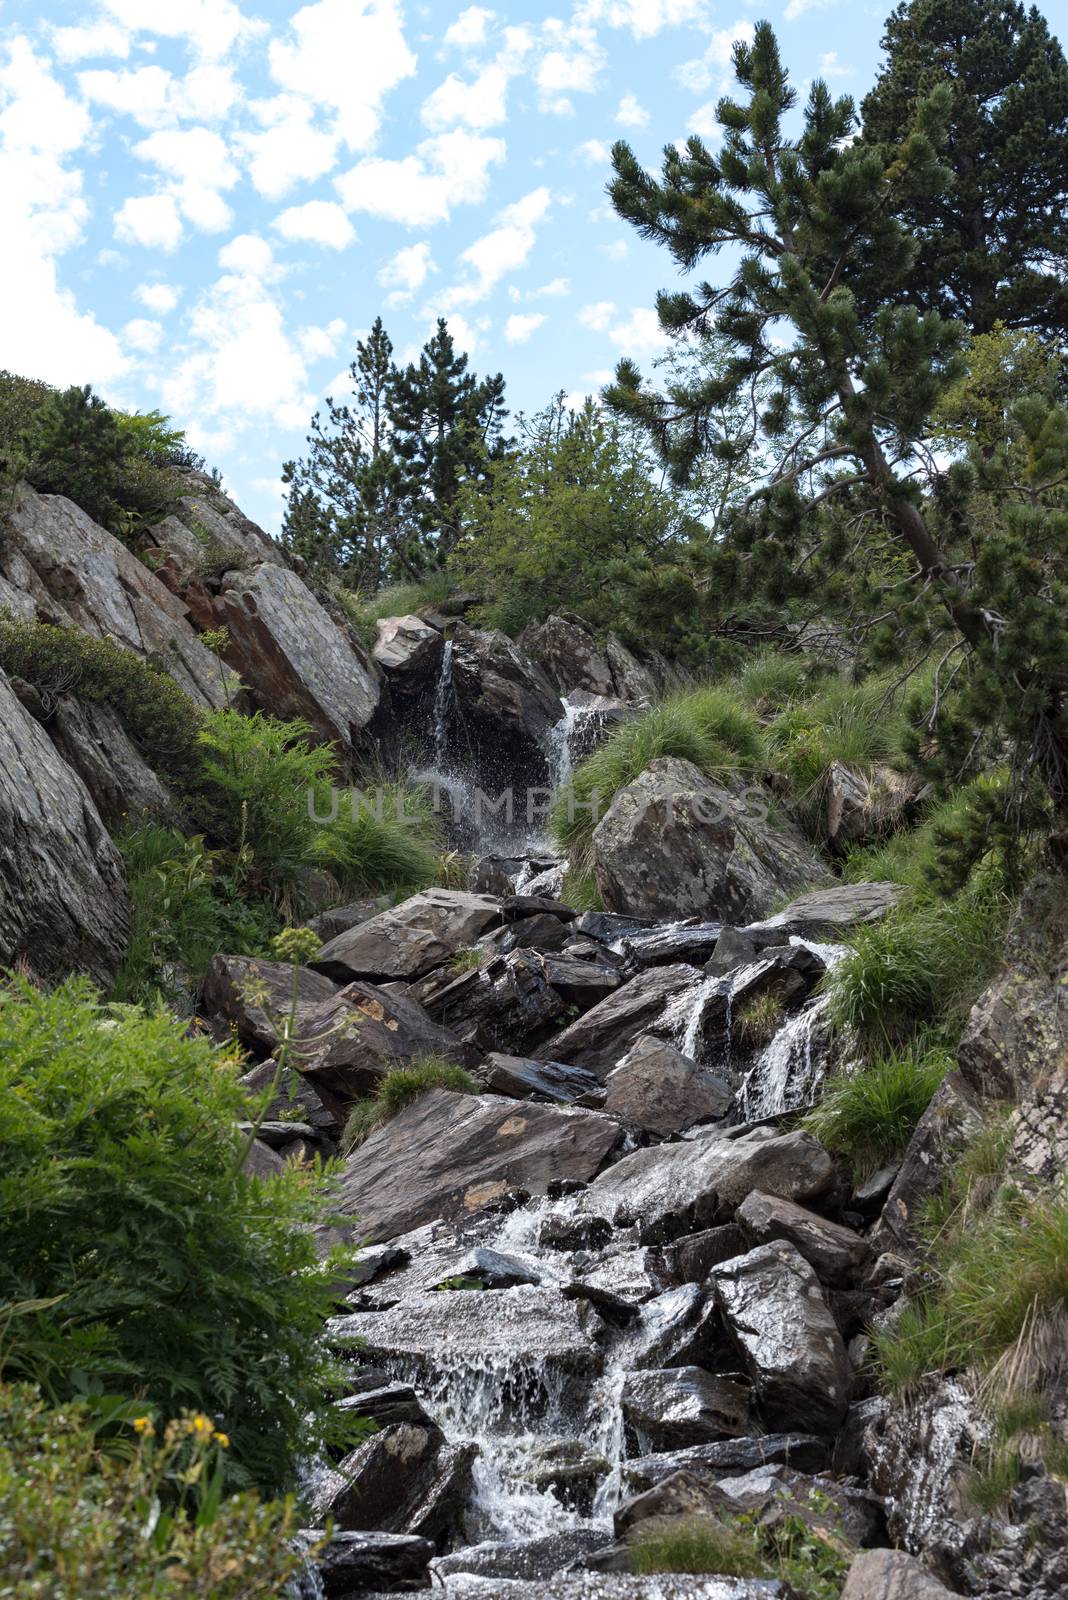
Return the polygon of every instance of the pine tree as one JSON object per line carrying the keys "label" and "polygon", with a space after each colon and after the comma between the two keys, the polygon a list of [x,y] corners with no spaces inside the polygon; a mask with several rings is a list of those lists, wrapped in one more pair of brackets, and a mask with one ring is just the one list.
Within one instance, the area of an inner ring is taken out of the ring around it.
{"label": "pine tree", "polygon": [[989,333],[999,321],[1011,328],[1032,328],[1062,342],[1068,334],[1068,285],[1063,277],[1068,258],[1068,62],[1039,11],[1012,0],[904,0],[888,19],[883,45],[888,60],[863,105],[863,137],[871,142],[894,145],[905,139],[919,105],[937,84],[949,89],[948,132],[941,154],[955,175],[950,189],[915,195],[900,215],[920,242],[920,252],[902,292],[917,306],[961,318],[973,332]]}
{"label": "pine tree", "polygon": [[[969,512],[977,473],[997,471],[997,462],[959,463],[943,476],[927,446],[937,402],[961,377],[961,325],[902,302],[917,250],[904,218],[915,201],[943,192],[950,178],[935,156],[952,108],[952,92],[942,84],[917,106],[915,120],[896,148],[854,142],[855,106],[814,82],[795,138],[782,125],[795,102],[771,26],[763,22],[733,56],[745,101],[722,100],[716,113],[727,134],[717,157],[696,137],[666,149],[660,182],[642,170],[626,143],[616,144],[611,195],[617,211],[688,270],[728,246],[732,268],[725,284],[659,295],[658,316],[667,333],[724,339],[729,353],[717,373],[662,396],[648,391],[632,361],[620,362],[609,403],[644,424],[676,478],[696,459],[716,408],[748,394],[773,456],[772,467],[749,497],[722,517],[709,559],[716,586],[727,597],[762,590],[781,604],[795,596],[835,594],[876,648],[923,657],[940,648],[931,730],[968,761],[983,742],[1010,739],[1022,777],[1040,779],[1058,812],[1068,812],[1068,588],[1062,580],[1068,525],[1063,505],[1068,429],[1066,413],[1037,398],[1023,418],[1032,478],[992,530]],[[944,671],[975,692],[947,698]],[[959,737],[949,737],[948,716],[960,716]]]}
{"label": "pine tree", "polygon": [[480,380],[468,370],[467,353],[458,353],[443,317],[418,358],[398,375],[390,393],[389,412],[398,455],[402,463],[406,493],[423,534],[426,559],[440,565],[459,539],[456,513],[459,491],[464,482],[484,483],[489,465],[503,451],[504,381],[502,374]]}
{"label": "pine tree", "polygon": [[100,524],[110,528],[118,523],[133,443],[107,404],[86,385],[50,394],[31,416],[20,441],[26,459],[25,476],[38,489],[70,498]]}
{"label": "pine tree", "polygon": [[306,458],[283,464],[283,480],[291,487],[283,529],[283,541],[321,571],[339,572],[355,587],[373,589],[401,574],[418,577],[417,536],[405,499],[401,467],[394,446],[388,412],[390,394],[396,378],[392,344],[379,316],[365,341],[358,341],[356,357],[350,367],[351,402],[337,403],[328,396],[326,418],[318,411],[312,419]]}

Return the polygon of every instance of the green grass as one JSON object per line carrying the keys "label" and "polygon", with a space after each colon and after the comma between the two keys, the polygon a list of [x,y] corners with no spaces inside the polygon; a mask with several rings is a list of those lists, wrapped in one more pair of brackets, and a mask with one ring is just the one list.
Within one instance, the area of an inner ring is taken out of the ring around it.
{"label": "green grass", "polygon": [[338,589],[337,595],[354,627],[367,645],[373,645],[376,635],[376,625],[379,620],[394,616],[416,614],[422,610],[436,608],[448,600],[451,590],[451,580],[445,573],[429,574],[423,582],[392,585],[366,596],[344,589]]}
{"label": "green grass", "polygon": [[449,971],[458,976],[478,968],[486,952],[474,947],[464,947],[457,951],[447,964]]}
{"label": "green grass", "polygon": [[393,1069],[384,1076],[371,1098],[357,1102],[351,1109],[341,1141],[342,1151],[348,1153],[428,1090],[440,1088],[467,1093],[478,1093],[482,1087],[477,1080],[463,1068],[439,1058],[432,1057],[411,1066]]}
{"label": "green grass", "polygon": [[831,1018],[838,1026],[851,1028],[872,1039],[902,1040],[918,1027],[939,1026],[952,1027],[961,1021],[995,971],[1001,956],[1010,906],[1004,896],[982,887],[964,891],[951,901],[909,901],[878,923],[861,929],[852,938],[850,952],[830,974]]}
{"label": "green grass", "polygon": [[313,862],[331,873],[344,893],[356,894],[397,889],[413,893],[436,882],[440,871],[440,836],[426,795],[399,782],[379,786],[373,805],[361,802],[357,793],[354,813],[352,791],[341,791],[337,818],[314,833],[310,847]]}
{"label": "green grass", "polygon": [[781,1579],[800,1600],[838,1600],[850,1565],[848,1546],[832,1523],[834,1504],[816,1490],[808,1496],[814,1526],[795,1510],[787,1510],[775,1527],[762,1528],[753,1514],[727,1519],[697,1516],[676,1519],[637,1530],[631,1550],[631,1571],[639,1575],[680,1574]]}
{"label": "green grass", "polygon": [[[591,845],[593,831],[619,791],[632,782],[657,759],[671,756],[691,762],[710,777],[742,772],[752,775],[766,770],[766,751],[762,729],[754,714],[731,690],[714,686],[704,686],[676,694],[620,727],[574,771],[570,792],[557,797],[549,821],[556,842],[580,874],[592,869]],[[584,808],[595,801],[596,817]]]}
{"label": "green grass", "polygon": [[950,1052],[941,1047],[927,1048],[921,1041],[900,1050],[883,1053],[855,1073],[832,1078],[825,1087],[821,1103],[807,1116],[803,1125],[828,1148],[849,1158],[859,1179],[901,1154],[942,1080],[955,1063]]}
{"label": "green grass", "polygon": [[770,1566],[761,1552],[750,1528],[731,1525],[711,1518],[673,1519],[670,1525],[662,1525],[637,1540],[630,1555],[632,1572],[642,1575],[677,1573],[698,1575],[711,1574],[728,1577],[767,1577],[772,1575]]}
{"label": "green grass", "polygon": [[785,1017],[785,1007],[781,997],[775,990],[768,990],[742,1005],[732,1023],[732,1034],[749,1047],[759,1047],[767,1044],[782,1025]]}
{"label": "green grass", "polygon": [[803,699],[808,689],[814,665],[806,656],[766,650],[753,657],[739,672],[735,680],[738,693],[744,703],[763,716],[780,712],[796,701]]}

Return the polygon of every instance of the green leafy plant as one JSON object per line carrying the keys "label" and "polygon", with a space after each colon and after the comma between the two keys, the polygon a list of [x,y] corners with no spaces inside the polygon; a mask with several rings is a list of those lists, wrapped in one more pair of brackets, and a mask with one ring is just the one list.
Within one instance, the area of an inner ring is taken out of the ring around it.
{"label": "green leafy plant", "polygon": [[235,1062],[167,1016],[126,1008],[112,1016],[80,980],[43,994],[16,978],[0,991],[0,1292],[1,1319],[0,1377],[33,1380],[56,1402],[93,1390],[138,1392],[149,1410],[167,1418],[192,1405],[214,1417],[229,1437],[228,1477],[272,1492],[289,1481],[296,1461],[334,1437],[342,1424],[329,1399],[334,1373],[319,1336],[333,1304],[336,1263],[318,1260],[311,1230],[330,1215],[330,1175],[295,1163],[266,1181],[245,1173],[235,1124],[250,1112]]}
{"label": "green leafy plant", "polygon": [[477,969],[480,965],[485,952],[475,947],[467,947],[459,949],[447,964],[450,972],[460,975]]}
{"label": "green leafy plant", "polygon": [[275,1600],[303,1563],[294,1546],[297,1522],[293,1500],[265,1504],[250,1492],[224,1497],[222,1467],[230,1441],[206,1414],[188,1411],[158,1428],[151,1415],[133,1403],[84,1402],[51,1408],[31,1385],[0,1384],[0,1589],[25,1600],[191,1600]]}
{"label": "green leafy plant", "polygon": [[921,1039],[899,1050],[888,1050],[852,1073],[835,1076],[825,1086],[821,1102],[806,1117],[804,1126],[829,1148],[849,1158],[859,1179],[902,1153],[945,1074],[953,1068],[953,1057],[947,1049],[927,1044]]}
{"label": "green leafy plant", "polygon": [[463,1093],[478,1093],[481,1087],[478,1081],[462,1067],[439,1058],[432,1057],[409,1066],[391,1069],[381,1080],[373,1097],[356,1103],[351,1109],[341,1142],[343,1151],[349,1152],[429,1089],[440,1088]]}

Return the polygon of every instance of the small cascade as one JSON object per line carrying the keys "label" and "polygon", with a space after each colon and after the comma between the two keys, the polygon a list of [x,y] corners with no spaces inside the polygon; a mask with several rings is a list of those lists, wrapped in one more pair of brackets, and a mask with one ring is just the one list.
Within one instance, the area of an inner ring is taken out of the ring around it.
{"label": "small cascade", "polygon": [[444,646],[433,706],[433,765],[440,774],[446,771],[450,720],[455,708],[455,691],[453,675],[454,645],[452,639],[447,639]]}
{"label": "small cascade", "polygon": [[[736,1105],[744,1121],[757,1121],[806,1107],[812,1103],[826,1073],[829,1031],[827,1018],[832,996],[826,991],[813,997],[803,1009],[790,1017],[765,1047],[745,1078],[738,1092]],[[789,942],[812,951],[830,971],[845,955],[844,945],[822,944],[795,937]]]}

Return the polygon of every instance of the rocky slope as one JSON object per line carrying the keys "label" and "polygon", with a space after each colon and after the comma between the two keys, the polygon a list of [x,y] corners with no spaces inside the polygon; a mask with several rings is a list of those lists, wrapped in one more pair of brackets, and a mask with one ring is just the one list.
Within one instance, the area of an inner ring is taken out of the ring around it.
{"label": "rocky slope", "polygon": [[[1065,880],[1053,871],[1024,903],[1001,975],[974,1008],[950,1074],[900,1160],[861,1184],[797,1122],[832,1064],[820,983],[852,928],[877,921],[896,903],[892,884],[838,885],[789,820],[677,760],[659,761],[617,795],[593,835],[604,912],[578,912],[560,900],[562,873],[523,806],[477,818],[470,797],[558,784],[592,738],[659,692],[667,669],[555,617],[514,642],[431,613],[384,620],[369,651],[335,605],[207,481],[191,478],[188,494],[134,555],[66,500],[24,492],[0,529],[0,610],[74,628],[158,663],[194,701],[303,717],[349,770],[407,747],[462,800],[459,837],[482,848],[467,889],[431,889],[398,905],[331,907],[319,921],[325,943],[307,969],[219,953],[207,975],[200,1011],[221,1038],[234,1031],[250,1055],[249,1090],[268,1084],[294,991],[297,1049],[253,1155],[264,1173],[290,1157],[337,1151],[349,1108],[394,1068],[436,1056],[475,1074],[478,1093],[433,1088],[368,1137],[344,1162],[344,1201],[367,1245],[328,1332],[351,1372],[343,1405],[379,1427],[347,1460],[315,1464],[309,1500],[337,1531],[308,1590],[333,1598],[436,1585],[455,1595],[787,1600],[779,1579],[629,1575],[634,1541],[702,1514],[795,1517],[831,1535],[852,1562],[846,1600],[1066,1594],[1064,1485],[1036,1467],[992,1517],[970,1510],[962,1484],[986,1425],[967,1384],[933,1377],[891,1404],[871,1377],[871,1331],[900,1317],[916,1287],[916,1216],[991,1103],[1011,1100],[1012,1162],[1036,1186],[1062,1181],[1066,1155]],[[0,963],[21,963],[44,979],[79,970],[108,985],[129,937],[124,871],[105,824],[168,803],[167,791],[116,717],[79,700],[76,685],[46,698],[0,674]],[[883,812],[843,778],[832,790],[853,838]],[[740,1011],[765,995],[778,1006],[774,1036],[758,1044],[735,1027]],[[223,627],[222,661],[200,638]]]}

